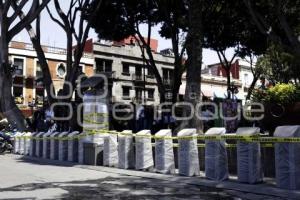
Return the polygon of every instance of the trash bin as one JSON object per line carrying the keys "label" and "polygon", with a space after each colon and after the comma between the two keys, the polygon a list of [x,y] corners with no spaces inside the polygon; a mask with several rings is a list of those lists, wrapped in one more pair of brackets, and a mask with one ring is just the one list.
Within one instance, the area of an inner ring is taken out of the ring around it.
{"label": "trash bin", "polygon": [[33,134],[34,133],[28,132],[23,135],[24,137],[24,155],[26,155],[26,156],[30,154],[30,143],[31,139],[30,139]]}
{"label": "trash bin", "polygon": [[133,140],[132,131],[130,130],[124,130],[126,131],[122,131],[122,133],[118,134],[118,157],[119,155],[118,167],[122,169],[130,169],[128,168],[134,169],[135,167],[135,153],[133,144]]}
{"label": "trash bin", "polygon": [[69,133],[68,132],[64,132],[58,135],[59,140],[58,141],[58,160],[61,161],[67,161],[68,153],[68,142],[67,138]]}
{"label": "trash bin", "polygon": [[33,157],[34,155],[35,157],[36,151],[36,138],[35,138],[39,133],[40,132],[35,132],[31,135],[30,142],[30,148],[29,155]]}
{"label": "trash bin", "polygon": [[[260,143],[258,142],[248,142],[238,141],[237,144],[237,165],[238,181],[240,182],[252,184],[258,183],[263,181],[263,171],[261,163],[261,152]],[[252,136],[259,135],[260,129],[261,128],[251,127],[245,127],[241,128],[238,128],[237,133],[237,135],[248,136]]]}
{"label": "trash bin", "polygon": [[60,132],[56,132],[52,134],[51,133],[50,140],[50,159],[53,160],[58,160],[58,139],[57,139],[60,134]]}
{"label": "trash bin", "polygon": [[139,170],[152,170],[154,166],[153,156],[151,140],[151,134],[150,130],[141,130],[143,131],[139,131],[136,135],[135,140],[136,164],[136,169]]}
{"label": "trash bin", "polygon": [[[276,183],[279,188],[291,190],[300,190],[300,143],[275,143],[275,155],[276,177]],[[281,126],[276,128],[274,135],[276,137],[300,137],[300,126]]]}
{"label": "trash bin", "polygon": [[[159,139],[155,139],[155,167],[157,172],[165,174],[174,173],[175,173],[175,163],[174,159],[173,140],[171,139],[163,139],[157,138]],[[167,129],[163,130],[161,130],[154,135],[157,137],[171,137],[172,135],[171,130]]]}
{"label": "trash bin", "polygon": [[42,157],[43,151],[43,136],[45,133],[43,132],[41,132],[34,137],[38,138],[36,140],[36,149],[35,156],[38,157]]}
{"label": "trash bin", "polygon": [[117,134],[113,134],[109,133],[103,136],[104,138],[104,142],[103,159],[103,165],[105,166],[114,167],[118,167],[118,138]]}
{"label": "trash bin", "polygon": [[[229,175],[228,170],[228,160],[225,140],[205,140],[205,172],[206,178],[217,181],[222,181],[228,179]],[[225,128],[211,128],[204,134],[207,136],[218,136],[223,135],[227,132]]]}
{"label": "trash bin", "polygon": [[81,134],[77,131],[75,131],[71,133],[67,136],[69,136],[68,145],[68,161],[71,162],[78,162],[78,144],[79,146],[78,142],[79,140],[77,136],[78,136]]}
{"label": "trash bin", "polygon": [[[200,175],[200,171],[199,160],[198,154],[197,139],[178,139],[178,145],[179,143],[178,152],[178,159],[179,173],[180,175],[189,176],[195,176]],[[183,129],[178,133],[178,137],[192,137],[197,136],[196,131],[196,129]]]}
{"label": "trash bin", "polygon": [[83,163],[87,165],[103,165],[103,145],[95,143],[83,143],[83,147],[84,151],[83,156],[84,154],[84,161]]}
{"label": "trash bin", "polygon": [[50,132],[48,132],[44,134],[43,137],[43,158],[45,159],[49,159],[50,157],[50,136],[54,133]]}

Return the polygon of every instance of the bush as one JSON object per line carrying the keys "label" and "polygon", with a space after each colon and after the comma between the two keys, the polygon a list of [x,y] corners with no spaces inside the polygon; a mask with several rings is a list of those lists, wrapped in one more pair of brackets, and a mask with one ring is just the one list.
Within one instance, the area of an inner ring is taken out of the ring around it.
{"label": "bush", "polygon": [[269,103],[275,103],[283,105],[286,105],[291,104],[295,102],[300,101],[300,87],[293,84],[286,84],[282,83],[284,84],[277,84],[273,87],[263,90],[259,89],[254,91],[252,98],[252,101],[256,102]]}

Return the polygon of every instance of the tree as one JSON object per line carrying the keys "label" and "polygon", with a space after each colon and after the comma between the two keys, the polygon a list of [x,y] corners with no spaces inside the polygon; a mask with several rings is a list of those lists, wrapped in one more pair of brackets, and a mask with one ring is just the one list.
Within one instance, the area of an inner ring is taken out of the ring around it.
{"label": "tree", "polygon": [[300,57],[300,42],[298,38],[300,30],[300,0],[274,0],[276,1],[269,0],[265,1],[265,0],[256,1],[248,0],[243,0],[243,1],[247,8],[248,12],[256,26],[259,31],[266,36],[275,43],[280,45],[287,51],[295,56]]}
{"label": "tree", "polygon": [[[26,124],[23,115],[16,105],[13,97],[11,92],[12,82],[12,75],[11,66],[8,57],[9,57],[8,50],[9,42],[20,32],[27,26],[33,22],[38,17],[40,12],[43,10],[50,0],[42,0],[41,4],[37,1],[30,1],[24,0],[18,1],[4,0],[0,0],[0,24],[1,28],[0,49],[0,57],[1,61],[0,68],[0,98],[1,110],[12,126],[17,128],[20,131],[24,131],[26,128]],[[30,6],[28,11],[21,20],[16,20],[23,11],[24,6]],[[11,14],[9,13],[12,8],[15,11]]]}
{"label": "tree", "polygon": [[[188,59],[187,60],[186,80],[187,80],[186,86],[185,97],[185,101],[191,103],[195,109],[198,106],[196,106],[201,100],[200,94],[201,88],[201,76],[202,58],[203,38],[204,34],[203,19],[203,14],[202,16],[204,3],[202,0],[189,0],[188,3],[189,12],[188,13],[188,31],[186,41],[186,47]],[[197,129],[198,133],[203,131],[203,125],[201,120],[197,118],[197,114],[195,112],[194,115],[191,119],[187,121],[186,127],[192,127]],[[190,109],[185,109],[185,114],[187,117]]]}
{"label": "tree", "polygon": [[[143,1],[137,0],[126,1],[124,0],[114,0],[110,1],[105,1],[103,7],[100,8],[98,15],[96,19],[92,21],[92,25],[95,29],[101,39],[112,40],[118,41],[130,36],[134,36],[141,50],[142,56],[146,63],[148,70],[151,70],[155,77],[157,82],[160,96],[160,101],[165,103],[165,93],[166,89],[161,76],[159,72],[154,59],[153,52],[150,46],[150,41],[152,33],[152,27],[158,23],[158,8],[155,0],[141,0]],[[148,29],[147,32],[147,38],[143,37],[140,30],[140,24],[146,24]],[[145,49],[146,54],[143,53]]]}

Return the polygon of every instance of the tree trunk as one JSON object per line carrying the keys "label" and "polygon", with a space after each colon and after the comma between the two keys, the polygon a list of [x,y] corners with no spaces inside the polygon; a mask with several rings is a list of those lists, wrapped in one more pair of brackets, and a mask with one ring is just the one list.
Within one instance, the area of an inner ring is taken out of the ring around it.
{"label": "tree trunk", "polygon": [[20,131],[24,131],[26,130],[26,126],[25,119],[22,113],[16,105],[13,97],[11,91],[12,93],[11,87],[12,89],[12,78],[10,70],[10,66],[8,58],[8,44],[6,36],[6,24],[1,18],[1,27],[0,50],[0,57],[1,61],[0,70],[0,107],[3,114],[7,119],[10,124],[11,124],[13,128],[15,128]]}
{"label": "tree trunk", "polygon": [[[202,55],[202,41],[203,37],[202,14],[202,4],[203,4],[202,0],[189,0],[189,29],[187,37],[186,46],[188,58],[187,63],[187,76],[186,80],[187,80],[186,86],[185,97],[185,101],[192,104],[195,109],[197,104],[201,101],[200,93],[201,87],[201,77]],[[199,133],[203,131],[203,125],[201,120],[197,118],[196,113],[194,113],[192,119],[186,121],[186,128],[196,128]],[[190,112],[190,108],[185,107],[185,115],[188,116]]]}
{"label": "tree trunk", "polygon": [[230,66],[226,66],[225,68],[226,72],[227,84],[227,99],[231,99],[231,95],[233,95],[231,92],[230,85],[231,87],[231,80],[230,73],[231,63]]}

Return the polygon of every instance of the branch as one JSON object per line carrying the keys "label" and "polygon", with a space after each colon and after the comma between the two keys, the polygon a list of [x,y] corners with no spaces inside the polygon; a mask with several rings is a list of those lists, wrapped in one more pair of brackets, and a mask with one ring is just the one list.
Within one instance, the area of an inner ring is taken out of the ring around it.
{"label": "branch", "polygon": [[61,27],[65,30],[65,25],[62,23],[57,19],[53,16],[48,6],[46,6],[46,9],[51,19]]}
{"label": "branch", "polygon": [[32,23],[37,17],[40,13],[47,5],[50,1],[51,0],[43,0],[41,5],[37,8],[36,6],[38,2],[39,1],[33,1],[32,5],[29,12],[28,13],[24,18],[25,19],[20,20],[20,22],[16,24],[13,28],[8,31],[8,35],[7,36],[9,42],[15,35],[16,35],[21,31],[28,25]]}
{"label": "branch", "polygon": [[20,11],[21,13],[24,6],[25,6],[28,1],[27,0],[23,0],[17,5],[16,1],[11,1],[13,5],[16,9],[14,9],[14,12],[12,16],[8,18],[8,26],[10,26],[16,18],[17,18],[20,13]]}

